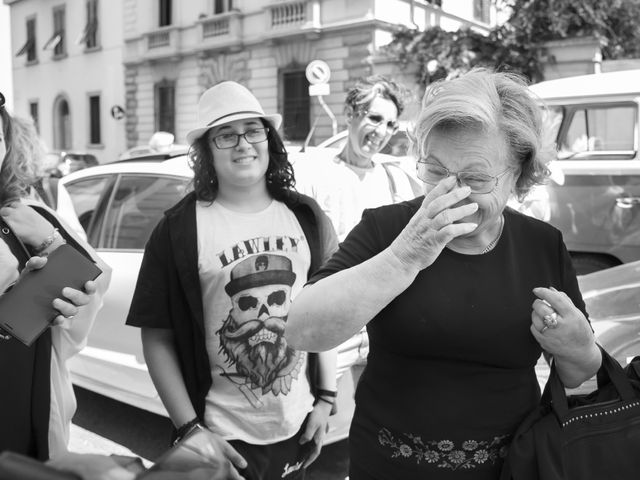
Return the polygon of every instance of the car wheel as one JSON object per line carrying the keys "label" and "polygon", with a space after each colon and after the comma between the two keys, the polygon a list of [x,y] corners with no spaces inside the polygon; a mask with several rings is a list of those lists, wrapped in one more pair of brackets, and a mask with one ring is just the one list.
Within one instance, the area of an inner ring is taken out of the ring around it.
{"label": "car wheel", "polygon": [[590,254],[576,254],[572,256],[572,262],[577,274],[579,275],[583,275],[616,266],[622,263],[617,260],[609,257]]}

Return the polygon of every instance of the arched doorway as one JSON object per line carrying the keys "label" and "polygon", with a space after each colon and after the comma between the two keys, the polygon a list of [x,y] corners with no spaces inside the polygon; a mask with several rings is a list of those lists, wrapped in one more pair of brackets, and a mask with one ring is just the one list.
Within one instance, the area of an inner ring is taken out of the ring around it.
{"label": "arched doorway", "polygon": [[57,150],[66,150],[71,149],[72,145],[71,130],[71,118],[69,104],[66,98],[59,96],[54,103],[53,115],[54,143],[54,148]]}

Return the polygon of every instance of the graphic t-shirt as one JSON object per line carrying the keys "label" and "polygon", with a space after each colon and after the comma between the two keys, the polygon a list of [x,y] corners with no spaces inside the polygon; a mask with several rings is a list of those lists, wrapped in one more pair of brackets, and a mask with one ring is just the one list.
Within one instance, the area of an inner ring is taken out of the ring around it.
{"label": "graphic t-shirt", "polygon": [[310,261],[310,252],[307,240],[294,214],[282,203],[274,200],[265,210],[255,213],[236,213],[216,203],[198,202],[196,209],[198,248],[198,268],[203,297],[206,345],[212,371],[212,386],[206,398],[205,424],[226,439],[238,439],[254,444],[271,444],[291,437],[299,430],[306,416],[313,409],[313,400],[306,374],[307,354],[290,348],[283,337],[291,301],[306,282]]}

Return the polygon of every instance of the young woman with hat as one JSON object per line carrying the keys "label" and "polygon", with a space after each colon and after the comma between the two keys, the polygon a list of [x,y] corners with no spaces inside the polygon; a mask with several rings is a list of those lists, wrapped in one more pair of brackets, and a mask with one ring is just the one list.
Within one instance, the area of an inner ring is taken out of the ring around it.
{"label": "young woman with hat", "polygon": [[199,126],[187,134],[194,172],[193,191],[166,213],[152,234],[146,248],[127,323],[141,328],[145,357],[152,379],[177,430],[178,439],[198,425],[208,428],[213,448],[227,463],[234,478],[259,479],[282,478],[304,478],[304,469],[318,456],[335,396],[335,352],[317,356],[290,348],[283,339],[289,305],[308,277],[337,249],[337,240],[330,221],[313,200],[293,190],[294,177],[284,146],[277,130],[281,122],[280,114],[266,115],[254,95],[239,83],[225,81],[205,91],[198,104]]}

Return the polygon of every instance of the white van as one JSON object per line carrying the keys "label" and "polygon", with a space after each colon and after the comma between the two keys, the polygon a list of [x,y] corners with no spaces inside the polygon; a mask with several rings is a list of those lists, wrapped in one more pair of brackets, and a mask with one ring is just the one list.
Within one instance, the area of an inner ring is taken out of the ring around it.
{"label": "white van", "polygon": [[553,164],[555,174],[545,189],[547,193],[540,198],[549,203],[536,211],[545,211],[546,220],[562,231],[577,271],[581,274],[640,259],[640,164],[639,141],[640,69],[573,77],[543,82],[530,86],[531,90],[545,101],[560,121],[557,133],[558,159]]}

